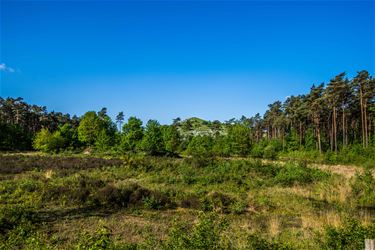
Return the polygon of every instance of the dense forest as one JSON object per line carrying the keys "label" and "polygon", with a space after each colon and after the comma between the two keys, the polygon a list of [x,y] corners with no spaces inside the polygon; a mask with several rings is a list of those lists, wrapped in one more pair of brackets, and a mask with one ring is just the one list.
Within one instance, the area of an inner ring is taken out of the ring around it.
{"label": "dense forest", "polygon": [[119,112],[114,122],[107,114],[107,109],[103,108],[98,112],[90,111],[79,117],[57,112],[48,112],[47,108],[28,104],[21,98],[0,98],[0,150],[6,151],[35,149],[47,152],[80,151],[87,149],[103,152],[130,153],[145,153],[151,155],[180,155],[219,156],[223,157],[234,156],[247,156],[273,158],[293,152],[309,152],[315,157],[324,153],[333,160],[341,153],[347,157],[352,154],[361,155],[367,159],[374,154],[375,136],[375,79],[366,71],[360,71],[354,78],[348,79],[345,73],[338,74],[326,84],[313,85],[307,94],[288,97],[284,102],[277,101],[269,105],[264,115],[257,114],[252,117],[243,116],[239,119],[234,118],[224,122],[216,121],[205,121],[198,118],[183,120],[176,118],[171,125],[161,125],[155,120],[150,120],[144,126],[141,120],[135,117],[129,117],[126,122],[124,112]]}

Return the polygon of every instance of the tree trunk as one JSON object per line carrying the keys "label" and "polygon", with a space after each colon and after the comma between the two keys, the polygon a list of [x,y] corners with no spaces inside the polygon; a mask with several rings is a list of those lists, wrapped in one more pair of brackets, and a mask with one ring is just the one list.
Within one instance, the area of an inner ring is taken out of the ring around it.
{"label": "tree trunk", "polygon": [[302,122],[299,122],[299,146],[301,149],[302,143]]}
{"label": "tree trunk", "polygon": [[343,144],[344,148],[346,146],[345,135],[345,126],[346,128],[345,123],[345,110],[343,107],[342,122],[342,134]]}
{"label": "tree trunk", "polygon": [[320,154],[322,153],[321,142],[320,128],[319,123],[320,123],[318,120],[317,125],[317,133],[318,143],[318,147]]}
{"label": "tree trunk", "polygon": [[335,152],[337,152],[337,147],[338,149],[337,144],[337,114],[336,107],[334,107],[334,138],[335,148]]}
{"label": "tree trunk", "polygon": [[364,113],[363,96],[362,90],[362,86],[360,86],[360,103],[361,117],[361,121],[362,137],[362,141],[363,147],[367,147],[365,145],[365,128]]}
{"label": "tree trunk", "polygon": [[367,104],[368,103],[364,102],[364,120],[365,136],[365,147],[368,147],[368,126],[367,111]]}

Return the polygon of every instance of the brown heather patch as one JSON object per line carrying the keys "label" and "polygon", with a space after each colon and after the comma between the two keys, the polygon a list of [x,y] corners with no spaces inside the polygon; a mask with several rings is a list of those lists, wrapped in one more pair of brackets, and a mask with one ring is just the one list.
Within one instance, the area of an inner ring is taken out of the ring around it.
{"label": "brown heather patch", "polygon": [[35,169],[40,170],[70,170],[91,169],[123,165],[123,161],[119,159],[108,159],[93,157],[76,157],[68,156],[70,157],[60,156],[24,155],[18,155],[14,154],[12,155],[0,155],[0,174],[17,174],[26,171],[30,171]]}

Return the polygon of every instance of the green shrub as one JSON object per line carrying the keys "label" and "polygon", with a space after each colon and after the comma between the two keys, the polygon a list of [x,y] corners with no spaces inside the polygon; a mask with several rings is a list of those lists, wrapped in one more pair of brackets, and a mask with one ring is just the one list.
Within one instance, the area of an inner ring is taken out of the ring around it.
{"label": "green shrub", "polygon": [[41,240],[41,236],[37,231],[37,225],[39,218],[35,212],[24,206],[18,205],[6,205],[0,207],[0,249],[19,249],[24,248],[33,249],[45,249],[45,247]]}
{"label": "green shrub", "polygon": [[312,168],[300,166],[301,165],[288,164],[283,167],[281,167],[279,171],[275,177],[274,180],[275,183],[280,184],[284,186],[291,186],[297,184],[309,184],[315,182],[320,181],[328,177],[330,175],[329,174],[320,170]]}
{"label": "green shrub", "polygon": [[174,222],[174,226],[170,230],[167,238],[162,247],[164,249],[190,249],[194,250],[201,249],[220,249],[220,244],[221,236],[222,232],[226,229],[227,223],[218,219],[217,215],[209,213],[211,214],[201,214],[198,221],[190,230],[186,224]]}
{"label": "green shrub", "polygon": [[113,249],[114,245],[110,237],[111,233],[109,229],[103,226],[103,227],[99,228],[95,233],[91,234],[87,232],[83,232],[79,237],[79,240],[75,247],[78,250],[96,250],[109,249]]}
{"label": "green shrub", "polygon": [[203,158],[212,156],[213,138],[210,136],[194,136],[188,145],[186,152],[189,155],[195,157],[199,157]]}
{"label": "green shrub", "polygon": [[144,196],[142,200],[143,200],[144,207],[150,209],[160,209],[170,207],[172,206],[172,203],[170,199],[164,194],[160,192],[154,191],[148,196]]}
{"label": "green shrub", "polygon": [[268,240],[260,236],[259,234],[255,233],[250,235],[247,237],[247,244],[246,249],[255,250],[268,250],[272,249],[285,250],[293,249],[292,247],[285,244],[283,244],[273,240]]}
{"label": "green shrub", "polygon": [[372,170],[367,170],[362,174],[361,174],[357,172],[351,184],[352,192],[353,197],[356,199],[359,205],[366,206],[375,207],[375,179],[372,174]]}
{"label": "green shrub", "polygon": [[277,157],[277,152],[275,147],[271,144],[268,145],[264,148],[263,157],[267,159],[275,160]]}
{"label": "green shrub", "polygon": [[259,144],[255,144],[252,148],[251,152],[251,156],[255,158],[261,158],[263,157],[264,149],[262,145],[258,143]]}
{"label": "green shrub", "polygon": [[35,213],[31,210],[21,205],[5,205],[0,207],[0,233],[5,236],[8,232],[20,225],[25,224],[34,224],[37,220],[38,219]]}
{"label": "green shrub", "polygon": [[39,150],[45,152],[57,152],[64,148],[66,143],[65,139],[62,137],[60,131],[56,131],[53,133],[49,132],[48,129],[42,129],[41,131],[36,134],[34,139],[33,141],[33,145],[34,149]]}
{"label": "green shrub", "polygon": [[244,200],[238,200],[240,201],[235,201],[230,204],[229,208],[230,212],[234,213],[235,214],[241,214],[245,212],[247,207],[247,202]]}
{"label": "green shrub", "polygon": [[375,223],[368,226],[364,226],[357,221],[353,219],[347,219],[344,224],[340,227],[336,228],[331,226],[325,227],[324,237],[323,241],[319,240],[320,243],[323,249],[342,249],[344,250],[348,249],[364,249],[364,241],[366,238],[373,239],[375,238]]}

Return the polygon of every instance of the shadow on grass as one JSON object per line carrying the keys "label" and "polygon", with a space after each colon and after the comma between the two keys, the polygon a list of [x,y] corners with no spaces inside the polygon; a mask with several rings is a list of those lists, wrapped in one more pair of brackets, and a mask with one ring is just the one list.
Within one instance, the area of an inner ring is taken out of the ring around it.
{"label": "shadow on grass", "polygon": [[71,220],[92,217],[106,217],[117,212],[121,210],[127,210],[124,208],[110,208],[94,206],[85,206],[87,207],[69,208],[61,208],[46,210],[39,210],[37,213],[40,222],[54,222],[69,219]]}

